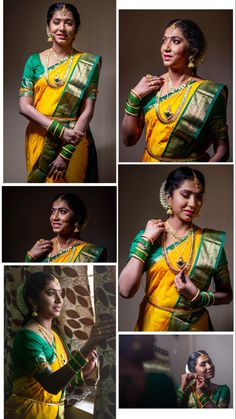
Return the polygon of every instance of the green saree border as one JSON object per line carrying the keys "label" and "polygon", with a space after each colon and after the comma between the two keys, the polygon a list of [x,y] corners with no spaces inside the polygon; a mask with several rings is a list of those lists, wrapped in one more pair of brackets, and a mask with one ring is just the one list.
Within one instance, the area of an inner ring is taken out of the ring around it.
{"label": "green saree border", "polygon": [[[206,80],[201,83],[193,93],[181,114],[178,122],[171,134],[163,154],[163,157],[168,157],[170,158],[174,156],[179,157],[183,156],[183,151],[185,151],[184,155],[188,156],[191,153],[193,140],[196,140],[205,126],[211,111],[219,95],[223,89],[225,85]],[[196,105],[196,99],[199,103],[200,100],[204,100],[203,108],[204,107],[205,114],[200,120],[200,117],[196,118],[192,108]],[[189,144],[191,144],[191,149],[188,151]]]}

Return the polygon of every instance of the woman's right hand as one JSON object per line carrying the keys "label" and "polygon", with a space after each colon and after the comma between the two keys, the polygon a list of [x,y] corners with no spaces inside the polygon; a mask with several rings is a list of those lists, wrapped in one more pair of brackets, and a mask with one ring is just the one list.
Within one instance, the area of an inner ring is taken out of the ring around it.
{"label": "woman's right hand", "polygon": [[95,349],[98,345],[104,343],[108,339],[115,337],[115,329],[116,325],[115,320],[111,318],[111,319],[98,322],[95,323],[92,328],[90,336],[87,341],[81,349],[81,353],[86,357],[87,357],[89,353]]}
{"label": "woman's right hand", "polygon": [[153,91],[158,91],[164,83],[165,79],[163,76],[155,76],[147,75],[143,77],[139,82],[133,89],[141,98],[145,96]]}
{"label": "woman's right hand", "polygon": [[64,130],[60,138],[64,144],[70,144],[74,146],[78,145],[81,140],[81,137],[78,132],[77,132],[73,129],[68,128],[64,128]]}
{"label": "woman's right hand", "polygon": [[53,242],[49,240],[41,239],[34,244],[34,245],[29,251],[29,252],[35,259],[39,259],[42,256],[47,254],[51,251],[53,246]]}
{"label": "woman's right hand", "polygon": [[181,386],[182,391],[184,391],[188,385],[189,385],[191,381],[195,380],[195,378],[196,378],[194,373],[186,373],[181,375],[181,383],[180,388]]}
{"label": "woman's right hand", "polygon": [[161,233],[165,231],[165,223],[160,219],[152,219],[147,222],[147,223],[143,234],[153,241],[155,241]]}

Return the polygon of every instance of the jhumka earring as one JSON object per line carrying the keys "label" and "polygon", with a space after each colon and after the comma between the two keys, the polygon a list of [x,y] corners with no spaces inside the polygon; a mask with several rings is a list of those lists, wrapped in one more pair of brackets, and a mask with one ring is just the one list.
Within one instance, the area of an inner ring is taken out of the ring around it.
{"label": "jhumka earring", "polygon": [[52,36],[50,32],[48,25],[46,29],[47,36],[47,40],[48,42],[52,42]]}
{"label": "jhumka earring", "polygon": [[193,55],[191,55],[188,57],[189,63],[188,64],[188,68],[194,68],[195,66],[194,59],[195,59]]}
{"label": "jhumka earring", "polygon": [[168,203],[167,211],[166,211],[168,215],[173,215],[173,211],[171,206],[172,205]]}
{"label": "jhumka earring", "polygon": [[74,226],[74,233],[79,233],[79,231],[80,231],[78,222],[76,222]]}
{"label": "jhumka earring", "polygon": [[35,305],[33,305],[32,310],[31,316],[34,317],[38,317],[37,308],[37,306]]}

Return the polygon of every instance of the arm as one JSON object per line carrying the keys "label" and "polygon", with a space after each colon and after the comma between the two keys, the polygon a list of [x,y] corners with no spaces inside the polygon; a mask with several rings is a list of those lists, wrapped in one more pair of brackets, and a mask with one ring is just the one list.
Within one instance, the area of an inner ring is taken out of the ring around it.
{"label": "arm", "polygon": [[139,82],[131,91],[127,100],[125,110],[125,115],[123,119],[122,126],[122,131],[123,141],[126,146],[130,146],[135,145],[141,136],[144,126],[144,121],[141,111],[141,102],[142,98],[152,92],[156,92],[160,88],[164,81],[164,77],[152,76],[148,77],[144,76]]}
{"label": "arm", "polygon": [[226,112],[227,96],[227,89],[225,86],[217,99],[213,109],[213,114],[210,120],[210,137],[211,135],[214,150],[214,154],[209,161],[212,162],[216,162],[227,161],[229,157],[229,142],[228,137],[227,116]]}
{"label": "arm", "polygon": [[[141,232],[136,236],[132,244],[130,252],[130,259],[129,261],[121,273],[119,279],[119,289],[120,295],[126,298],[132,298],[135,294],[139,288],[143,271],[143,266],[150,250],[150,246],[145,246],[141,236],[143,236],[151,242],[154,242],[158,237],[164,230],[165,226],[161,219],[156,220],[149,220],[143,233]],[[146,252],[147,256],[144,256]],[[142,256],[143,253],[144,259]]]}

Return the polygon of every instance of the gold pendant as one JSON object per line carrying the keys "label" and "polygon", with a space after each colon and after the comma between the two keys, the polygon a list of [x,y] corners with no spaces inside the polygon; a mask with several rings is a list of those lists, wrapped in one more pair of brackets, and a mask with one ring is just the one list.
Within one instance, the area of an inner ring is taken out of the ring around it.
{"label": "gold pendant", "polygon": [[173,117],[173,112],[172,114],[170,106],[168,106],[167,111],[164,112],[164,114],[167,120],[168,118],[168,120]]}
{"label": "gold pendant", "polygon": [[179,257],[179,258],[176,263],[178,267],[182,270],[186,265],[186,261],[185,263],[182,257]]}

